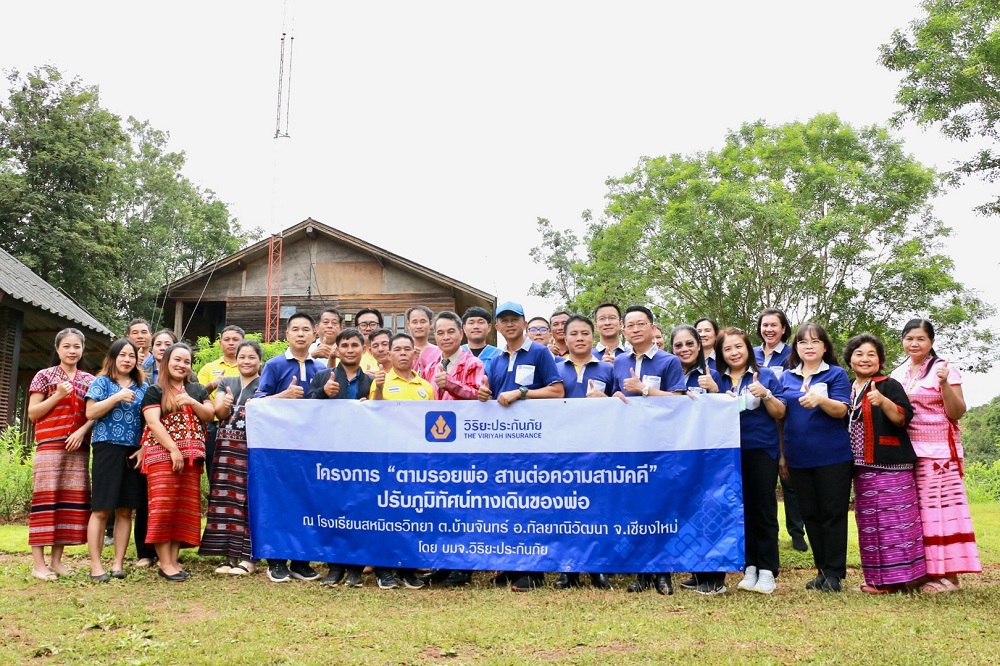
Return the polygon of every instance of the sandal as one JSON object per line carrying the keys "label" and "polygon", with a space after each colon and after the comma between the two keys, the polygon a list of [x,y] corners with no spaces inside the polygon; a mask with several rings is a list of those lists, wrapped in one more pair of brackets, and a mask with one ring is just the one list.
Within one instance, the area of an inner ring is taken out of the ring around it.
{"label": "sandal", "polygon": [[249,575],[255,573],[256,569],[256,565],[254,563],[247,561],[241,561],[241,562],[231,567],[229,573],[232,575]]}
{"label": "sandal", "polygon": [[957,591],[961,588],[945,578],[933,579],[926,582],[919,588],[922,593],[931,594],[937,594]]}
{"label": "sandal", "polygon": [[58,574],[53,571],[49,570],[42,572],[37,571],[33,568],[30,574],[35,578],[40,580],[49,582],[58,580],[59,577]]}
{"label": "sandal", "polygon": [[137,568],[143,568],[150,567],[154,562],[153,558],[141,558],[133,565]]}
{"label": "sandal", "polygon": [[225,563],[214,570],[214,574],[227,575],[232,572],[232,565],[228,564],[229,563]]}
{"label": "sandal", "polygon": [[873,585],[863,584],[857,590],[863,593],[875,595],[884,594],[888,594],[892,591],[885,588],[881,588]]}

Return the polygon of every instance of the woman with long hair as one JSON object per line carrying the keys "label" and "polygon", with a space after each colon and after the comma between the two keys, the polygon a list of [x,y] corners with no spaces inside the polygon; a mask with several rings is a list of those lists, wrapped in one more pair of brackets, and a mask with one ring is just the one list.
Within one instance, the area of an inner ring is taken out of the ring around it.
{"label": "woman with long hair", "polygon": [[731,326],[721,332],[716,341],[716,367],[720,377],[719,390],[737,398],[740,412],[740,430],[742,485],[745,515],[745,563],[744,576],[737,589],[769,594],[776,589],[775,579],[779,572],[778,511],[775,489],[778,477],[779,440],[778,423],[785,416],[786,406],[780,382],[770,369],[759,367],[748,334],[740,329]]}
{"label": "woman with long hair", "polygon": [[204,424],[214,419],[215,411],[203,386],[191,378],[192,351],[188,345],[178,342],[167,349],[160,364],[157,383],[147,389],[142,405],[146,428],[143,437],[144,453],[141,470],[147,475],[149,518],[146,541],[154,545],[159,561],[159,576],[175,582],[186,580],[189,574],[181,568],[178,558],[181,547],[197,547],[200,543],[201,522],[200,499],[200,478],[204,462],[206,429]]}
{"label": "woman with long hair", "polygon": [[152,385],[157,383],[159,371],[159,366],[165,352],[169,347],[178,342],[178,338],[174,332],[168,329],[163,329],[153,334],[150,340],[150,350],[141,366],[147,383]]}
{"label": "woman with long hair", "polygon": [[236,349],[236,361],[241,377],[224,377],[216,390],[215,407],[219,423],[208,505],[208,514],[199,555],[225,557],[225,562],[214,571],[218,574],[247,575],[257,570],[252,557],[249,527],[247,474],[248,460],[246,429],[246,405],[258,387],[264,352],[256,341],[246,339]]}
{"label": "woman with long hair", "polygon": [[839,366],[829,336],[823,327],[814,323],[806,323],[797,330],[781,384],[786,403],[782,456],[779,460],[779,472],[789,476],[796,493],[813,553],[817,574],[805,587],[826,592],[840,592],[846,573],[847,531],[853,460],[845,419],[850,401],[850,382],[845,371]]}
{"label": "woman with long hair", "polygon": [[853,336],[846,344],[843,357],[856,375],[852,385],[849,430],[854,460],[855,513],[858,531],[861,562],[865,582],[859,590],[872,595],[901,591],[926,575],[922,530],[914,473],[915,454],[905,426],[912,419],[913,409],[901,383],[881,373],[886,359],[881,339],[869,334]]}
{"label": "woman with long hair", "polygon": [[[140,407],[145,391],[144,376],[138,366],[139,347],[128,337],[114,341],[106,355],[102,370],[90,386],[86,395],[86,416],[94,421],[91,447],[93,452],[91,513],[87,536],[90,559],[90,575],[92,580],[105,583],[111,578],[125,578],[124,559],[132,525],[132,510],[139,506],[146,485],[137,467],[139,457]],[[101,560],[105,525],[113,511],[114,515],[114,555],[110,573],[104,570]]]}
{"label": "woman with long hair", "polygon": [[[70,572],[62,562],[64,546],[86,543],[90,504],[89,459],[88,435],[93,424],[86,416],[85,397],[94,376],[78,367],[84,354],[85,338],[82,332],[72,327],[58,332],[55,338],[55,358],[52,366],[37,373],[29,386],[28,417],[35,425],[36,448],[33,463],[33,486],[29,524],[29,539],[33,560],[32,576],[41,580],[51,581]],[[44,548],[51,547],[51,560],[46,564]]]}
{"label": "woman with long hair", "polygon": [[966,410],[959,371],[937,355],[934,349],[935,332],[932,323],[923,319],[911,319],[904,327],[902,333],[903,349],[910,358],[892,372],[890,376],[902,384],[915,413],[907,428],[916,456],[916,480],[923,534],[927,579],[920,590],[927,593],[951,592],[960,588],[959,574],[982,572],[963,480],[963,452],[958,422]]}

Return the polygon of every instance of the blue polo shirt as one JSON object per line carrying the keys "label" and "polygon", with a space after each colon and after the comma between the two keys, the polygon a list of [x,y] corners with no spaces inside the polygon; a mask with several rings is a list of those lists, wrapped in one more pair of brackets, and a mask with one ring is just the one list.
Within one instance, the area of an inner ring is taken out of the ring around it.
{"label": "blue polo shirt", "polygon": [[150,352],[142,364],[141,368],[144,374],[144,378],[147,385],[152,385],[156,384],[158,376],[158,364]]}
{"label": "blue polo shirt", "polygon": [[[599,361],[601,361],[607,348],[603,343],[598,342],[592,353],[595,358]],[[613,354],[616,358],[622,354],[628,353],[629,349],[625,346],[620,344],[613,350]]]}
{"label": "blue polo shirt", "polygon": [[566,398],[585,398],[589,388],[589,381],[593,380],[603,382],[605,386],[604,393],[609,396],[613,395],[614,381],[614,372],[611,364],[592,358],[579,370],[572,360],[568,359],[557,360],[557,367],[563,383]]}
{"label": "blue polo shirt", "polygon": [[489,386],[494,398],[503,392],[513,390],[525,386],[531,390],[542,388],[563,381],[556,367],[556,361],[547,346],[533,342],[526,336],[521,346],[511,354],[508,350],[502,350],[492,359],[486,373],[489,380]]}
{"label": "blue polo shirt", "polygon": [[[807,409],[799,404],[798,400],[805,394],[801,366],[783,372],[781,378],[782,393],[787,405],[784,428],[785,456],[788,466],[792,468],[811,468],[852,461],[853,457],[848,431],[844,419],[831,417],[820,408]],[[826,383],[829,398],[850,405],[851,382],[843,368],[822,363],[817,373],[810,378],[810,386]]]}
{"label": "blue polo shirt", "polygon": [[[779,457],[777,422],[768,412],[762,400],[753,396],[749,391],[749,387],[753,380],[753,373],[748,370],[743,375],[738,386],[734,388],[732,380],[728,374],[722,375],[719,382],[720,392],[731,392],[741,400],[740,423],[741,449],[764,449],[774,460]],[[758,379],[763,386],[772,392],[774,400],[787,404],[780,382],[770,369],[760,368],[758,372]]]}
{"label": "blue polo shirt", "polygon": [[[647,377],[653,380],[654,388],[669,392],[686,390],[685,378],[680,361],[677,357],[657,348],[654,343],[642,356],[640,372],[636,373],[645,382]],[[638,362],[634,350],[628,353],[617,356],[614,363],[615,386],[613,392],[621,392],[626,395],[641,395],[638,393],[628,393],[623,387],[623,382],[631,376],[631,371],[635,369]]]}
{"label": "blue polo shirt", "polygon": [[[684,375],[685,383],[686,388],[695,388],[700,386],[698,380],[700,376],[704,374],[703,370],[699,367],[695,367],[689,372]],[[720,384],[721,378],[718,372],[712,368],[710,371],[712,377],[716,384]]]}
{"label": "blue polo shirt", "polygon": [[320,363],[310,358],[302,362],[296,359],[287,348],[284,354],[273,358],[266,362],[263,368],[257,389],[254,396],[256,398],[274,395],[283,391],[288,388],[293,377],[298,377],[297,384],[302,387],[304,392],[308,390],[310,382],[315,374],[324,368]]}
{"label": "blue polo shirt", "polygon": [[[477,358],[484,364],[484,370],[488,370],[490,361],[495,357],[500,354],[499,348],[488,343],[480,352]],[[461,347],[462,349],[473,353],[467,344],[463,344]]]}
{"label": "blue polo shirt", "polygon": [[790,345],[783,343],[779,343],[765,364],[763,345],[754,347],[754,353],[759,367],[783,367],[788,359],[792,350]]}
{"label": "blue polo shirt", "polygon": [[716,360],[714,356],[707,356],[707,354],[705,359],[707,366],[713,371],[717,369]]}

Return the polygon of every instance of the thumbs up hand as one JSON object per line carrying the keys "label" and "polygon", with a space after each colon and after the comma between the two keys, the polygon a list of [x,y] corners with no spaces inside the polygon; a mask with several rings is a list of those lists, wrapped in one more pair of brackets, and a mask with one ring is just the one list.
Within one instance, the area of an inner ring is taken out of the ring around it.
{"label": "thumbs up hand", "polygon": [[755,397],[762,398],[767,394],[767,389],[759,382],[759,373],[754,373],[753,376],[752,383],[748,387],[749,392]]}
{"label": "thumbs up hand", "polygon": [[698,377],[698,383],[701,388],[705,389],[706,392],[717,393],[719,389],[717,384],[712,376],[710,371],[706,368],[706,372]]}
{"label": "thumbs up hand", "polygon": [[443,365],[439,364],[438,369],[433,378],[437,388],[441,389],[445,389],[447,384],[447,372],[444,368]]}
{"label": "thumbs up hand", "polygon": [[943,361],[937,365],[937,374],[940,385],[946,385],[950,370],[949,365],[947,361]]}
{"label": "thumbs up hand", "polygon": [[882,408],[886,400],[885,396],[878,391],[873,385],[872,388],[868,391],[867,395],[869,402],[872,406]]}
{"label": "thumbs up hand", "polygon": [[303,397],[304,393],[303,387],[298,385],[298,375],[292,377],[290,384],[280,395],[284,398],[299,398]]}
{"label": "thumbs up hand", "polygon": [[479,388],[477,397],[480,401],[485,402],[492,398],[492,392],[489,385],[489,381],[488,376],[484,376],[483,383]]}
{"label": "thumbs up hand", "polygon": [[234,397],[231,388],[227,386],[225,394],[222,398],[222,406],[227,410],[231,409],[232,405],[234,401]]}
{"label": "thumbs up hand", "polygon": [[324,386],[324,392],[328,398],[335,398],[339,394],[340,384],[335,380],[335,375],[332,371]]}
{"label": "thumbs up hand", "polygon": [[624,380],[622,387],[629,393],[634,394],[638,394],[642,393],[643,385],[640,379],[636,374],[634,368],[630,368],[630,377]]}

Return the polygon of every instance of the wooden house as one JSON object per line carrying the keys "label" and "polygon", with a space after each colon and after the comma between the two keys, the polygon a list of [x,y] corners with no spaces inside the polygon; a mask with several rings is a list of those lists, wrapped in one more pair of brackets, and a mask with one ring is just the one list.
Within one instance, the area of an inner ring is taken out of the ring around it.
{"label": "wooden house", "polygon": [[98,371],[114,337],[111,331],[88,312],[32,271],[23,263],[5,251],[0,250],[0,429],[20,418],[24,432],[31,432],[26,417],[26,395],[28,386],[37,371],[51,366],[55,336],[63,328],[77,328],[86,336],[84,362],[91,371]]}
{"label": "wooden house", "polygon": [[[426,305],[434,311],[453,310],[461,314],[470,306],[481,306],[492,312],[496,303],[495,296],[309,218],[281,232],[283,242],[280,281],[281,332],[288,316],[297,310],[304,310],[317,317],[324,308],[335,307],[344,313],[347,326],[352,322],[354,313],[365,307],[375,307],[384,314],[386,327],[394,331],[403,331],[405,310],[415,305]],[[225,325],[238,325],[248,332],[265,330],[268,291],[269,239],[265,239],[164,286],[160,296],[166,321],[180,337],[191,340],[204,335],[213,340]]]}

